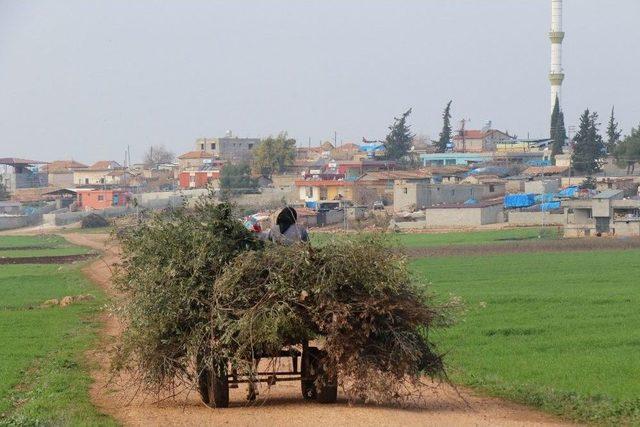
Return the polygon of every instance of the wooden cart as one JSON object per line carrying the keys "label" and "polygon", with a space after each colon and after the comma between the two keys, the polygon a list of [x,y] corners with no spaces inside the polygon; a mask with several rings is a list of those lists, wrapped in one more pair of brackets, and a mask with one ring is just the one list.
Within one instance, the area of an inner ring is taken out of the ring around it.
{"label": "wooden cart", "polygon": [[227,363],[221,363],[213,369],[207,369],[201,372],[199,379],[199,392],[204,403],[210,407],[224,408],[229,406],[229,388],[238,388],[238,384],[246,383],[249,385],[248,400],[255,400],[257,392],[255,388],[256,383],[263,382],[274,387],[278,382],[293,381],[300,381],[302,395],[305,400],[314,400],[320,403],[335,403],[337,399],[337,377],[328,373],[324,366],[323,360],[325,356],[325,352],[311,345],[305,340],[302,344],[302,351],[292,347],[282,350],[277,355],[267,355],[263,357],[273,359],[290,358],[292,362],[292,371],[256,371],[251,377],[238,375]]}

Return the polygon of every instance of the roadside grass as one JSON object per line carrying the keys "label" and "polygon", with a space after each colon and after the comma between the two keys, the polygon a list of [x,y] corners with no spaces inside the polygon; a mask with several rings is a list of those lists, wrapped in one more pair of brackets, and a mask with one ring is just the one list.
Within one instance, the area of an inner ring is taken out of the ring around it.
{"label": "roadside grass", "polygon": [[[497,230],[442,232],[444,233],[383,233],[389,240],[407,248],[430,247],[454,245],[471,245],[498,244],[510,241],[527,240],[538,239],[539,236],[544,239],[553,239],[561,237],[557,227],[546,227],[542,229],[538,227],[526,227],[509,229]],[[316,232],[311,234],[311,239],[313,243],[321,245],[336,239],[340,239],[349,238],[353,234],[339,233]]]}
{"label": "roadside grass", "polygon": [[449,373],[454,382],[476,387],[488,393],[531,405],[578,421],[611,424],[625,423],[640,424],[640,356],[640,280],[640,250],[550,253],[535,253],[466,257],[433,257],[412,261],[412,267],[416,274],[432,282],[431,289],[440,296],[451,294],[462,297],[467,309],[460,323],[449,330],[439,331],[431,336],[447,354]]}
{"label": "roadside grass", "polygon": [[[83,264],[69,265],[5,265],[0,268],[0,350],[0,425],[111,425],[114,421],[99,413],[92,405],[88,395],[91,382],[88,363],[83,353],[96,342],[99,323],[96,315],[105,301],[104,295],[83,276],[80,270]],[[40,304],[48,299],[89,293],[97,298],[92,301],[85,301],[66,307],[40,308]],[[6,239],[4,235],[0,240],[0,246],[6,246]],[[23,246],[32,244],[31,239],[25,239]]]}

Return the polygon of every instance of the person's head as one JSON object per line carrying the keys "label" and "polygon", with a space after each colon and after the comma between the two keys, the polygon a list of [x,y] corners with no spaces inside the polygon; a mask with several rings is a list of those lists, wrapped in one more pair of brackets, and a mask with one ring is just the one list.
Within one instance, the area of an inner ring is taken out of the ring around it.
{"label": "person's head", "polygon": [[296,223],[297,219],[297,213],[295,209],[287,206],[281,210],[276,219],[276,225],[279,227],[280,233],[284,233],[288,230],[290,226]]}

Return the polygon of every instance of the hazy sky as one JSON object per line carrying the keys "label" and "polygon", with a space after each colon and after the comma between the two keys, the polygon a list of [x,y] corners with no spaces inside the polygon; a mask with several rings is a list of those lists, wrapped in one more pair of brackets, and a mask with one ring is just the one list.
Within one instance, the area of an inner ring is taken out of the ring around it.
{"label": "hazy sky", "polygon": [[[359,142],[363,136],[382,139],[393,117],[412,106],[412,130],[435,138],[441,126],[441,109],[452,98],[454,119],[469,118],[473,129],[492,119],[494,126],[526,138],[548,134],[550,48],[547,33],[550,26],[550,0],[351,0],[210,1],[80,0],[0,0],[0,155],[48,160],[71,158],[86,162],[102,159],[122,160],[125,147],[129,144],[135,161],[148,145],[161,143],[179,153],[192,149],[196,138],[220,136],[228,129],[241,136],[266,136],[286,129],[302,145],[333,137],[335,129],[339,140]],[[640,122],[640,0],[565,0],[564,107],[568,125],[575,124],[580,113],[586,106],[600,112],[604,123],[613,103],[625,131]]]}

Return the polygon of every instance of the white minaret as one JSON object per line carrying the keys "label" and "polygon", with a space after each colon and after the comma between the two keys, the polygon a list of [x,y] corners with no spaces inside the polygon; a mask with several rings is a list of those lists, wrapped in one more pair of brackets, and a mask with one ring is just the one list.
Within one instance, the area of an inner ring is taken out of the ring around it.
{"label": "white minaret", "polygon": [[551,28],[549,35],[551,42],[551,67],[549,77],[551,88],[551,108],[553,111],[556,95],[561,102],[561,87],[565,76],[563,72],[562,63],[562,44],[565,34],[562,29],[562,0],[551,0],[551,9],[552,15]]}

